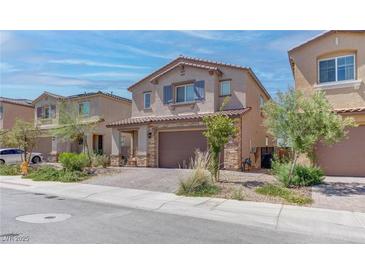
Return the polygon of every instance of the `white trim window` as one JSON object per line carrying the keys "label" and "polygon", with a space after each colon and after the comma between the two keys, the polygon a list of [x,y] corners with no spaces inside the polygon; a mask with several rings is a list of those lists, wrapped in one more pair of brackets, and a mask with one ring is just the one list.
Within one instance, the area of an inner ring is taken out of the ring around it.
{"label": "white trim window", "polygon": [[194,90],[194,84],[187,84],[185,85],[176,86],[175,88],[176,96],[176,103],[192,102],[196,100],[197,98],[197,97]]}
{"label": "white trim window", "polygon": [[220,96],[227,96],[231,95],[231,80],[222,80],[224,81],[220,81]]}
{"label": "white trim window", "polygon": [[151,109],[151,92],[145,92],[144,95],[144,109]]}
{"label": "white trim window", "polygon": [[259,102],[260,108],[263,108],[265,103],[264,97],[261,95],[259,97]]}
{"label": "white trim window", "polygon": [[318,80],[320,84],[332,82],[349,81],[356,79],[356,72],[355,55],[348,55],[344,56],[340,56],[318,60]]}

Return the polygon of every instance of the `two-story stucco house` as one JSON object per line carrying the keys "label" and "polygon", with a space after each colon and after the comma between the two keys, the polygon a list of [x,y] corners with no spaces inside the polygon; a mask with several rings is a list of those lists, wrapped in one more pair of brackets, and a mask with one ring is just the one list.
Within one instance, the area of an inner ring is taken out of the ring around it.
{"label": "two-story stucco house", "polygon": [[120,134],[130,134],[132,141],[128,164],[136,166],[160,167],[173,168],[186,166],[197,148],[202,151],[207,150],[207,140],[202,134],[205,128],[202,118],[219,112],[224,99],[229,97],[229,101],[221,112],[233,118],[238,130],[237,136],[225,146],[221,161],[224,169],[240,169],[243,160],[250,157],[255,167],[261,167],[261,154],[265,154],[272,145],[262,124],[261,105],[271,97],[250,68],[217,62],[180,56],[129,87],[129,90],[132,94],[132,118],[117,120],[106,126],[113,129],[112,154],[114,165],[120,165]]}
{"label": "two-story stucco house", "polygon": [[13,128],[14,125],[17,118],[28,122],[32,122],[33,120],[34,107],[32,105],[30,100],[24,99],[16,99],[10,98],[0,97],[0,129],[4,129],[4,130]]}
{"label": "two-story stucco house", "polygon": [[333,106],[334,110],[341,115],[353,117],[357,123],[358,127],[350,129],[346,139],[334,145],[329,146],[319,143],[316,150],[316,154],[318,163],[328,175],[365,176],[365,57],[365,31],[333,31],[325,32],[295,47],[288,52],[291,66],[295,81],[295,88],[309,95],[319,90],[323,90],[328,100]]}
{"label": "two-story stucco house", "polygon": [[[43,93],[33,101],[34,111],[32,114],[36,125],[40,127],[44,134],[39,140],[36,150],[44,154],[49,161],[54,161],[60,152],[81,152],[83,147],[82,142],[87,140],[89,149],[90,148],[95,152],[111,155],[111,130],[104,126],[117,118],[123,119],[131,116],[131,100],[110,93],[100,92],[92,92],[74,95],[66,97],[48,92]],[[101,121],[91,134],[85,136],[84,140],[77,142],[64,141],[57,137],[53,136],[51,129],[57,127],[59,118],[60,104],[65,101],[68,103],[78,105],[78,109],[81,115],[85,117],[85,121]],[[122,147],[122,154],[127,154],[127,146]]]}

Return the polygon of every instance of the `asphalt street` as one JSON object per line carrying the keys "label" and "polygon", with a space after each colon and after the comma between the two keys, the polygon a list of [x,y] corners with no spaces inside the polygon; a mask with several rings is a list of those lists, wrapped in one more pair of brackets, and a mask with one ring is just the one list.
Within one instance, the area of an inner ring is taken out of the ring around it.
{"label": "asphalt street", "polygon": [[[337,239],[314,237],[310,235],[267,230],[255,227],[213,221],[190,217],[141,210],[70,199],[39,193],[33,193],[7,189],[1,189],[0,197],[1,199],[0,240],[2,244],[13,243],[113,243],[117,244],[128,243],[249,243],[339,243],[344,242]],[[32,214],[44,214],[42,215],[27,216]]]}

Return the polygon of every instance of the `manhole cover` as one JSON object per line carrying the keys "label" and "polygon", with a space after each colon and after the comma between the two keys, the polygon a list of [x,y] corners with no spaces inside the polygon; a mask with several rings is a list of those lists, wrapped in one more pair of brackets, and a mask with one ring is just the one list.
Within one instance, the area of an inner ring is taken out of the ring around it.
{"label": "manhole cover", "polygon": [[45,214],[37,214],[25,215],[16,217],[16,220],[24,222],[33,223],[43,223],[60,222],[66,220],[72,216],[69,214],[49,213]]}

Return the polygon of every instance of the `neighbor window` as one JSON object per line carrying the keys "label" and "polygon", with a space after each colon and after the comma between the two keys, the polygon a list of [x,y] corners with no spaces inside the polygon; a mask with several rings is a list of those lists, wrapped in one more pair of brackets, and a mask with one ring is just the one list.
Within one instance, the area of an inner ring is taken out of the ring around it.
{"label": "neighbor window", "polygon": [[3,107],[4,106],[0,105],[0,119],[3,119]]}
{"label": "neighbor window", "polygon": [[88,102],[83,102],[79,104],[79,114],[83,116],[88,116],[90,113],[90,103]]}
{"label": "neighbor window", "polygon": [[144,95],[144,108],[146,109],[150,109],[151,107],[151,92],[145,92]]}
{"label": "neighbor window", "polygon": [[347,56],[343,56],[335,57],[327,59],[319,60],[318,66],[319,68],[319,83],[323,83],[340,81],[351,80],[355,80],[355,55],[349,55]]}
{"label": "neighbor window", "polygon": [[49,106],[45,106],[44,109],[44,113],[43,118],[47,119],[50,118],[50,110]]}
{"label": "neighbor window", "polygon": [[229,80],[225,80],[220,82],[220,96],[226,96],[231,95],[231,81]]}
{"label": "neighbor window", "polygon": [[190,84],[186,85],[176,86],[176,101],[177,103],[186,102],[191,102],[197,99],[197,97],[194,90],[194,84]]}

